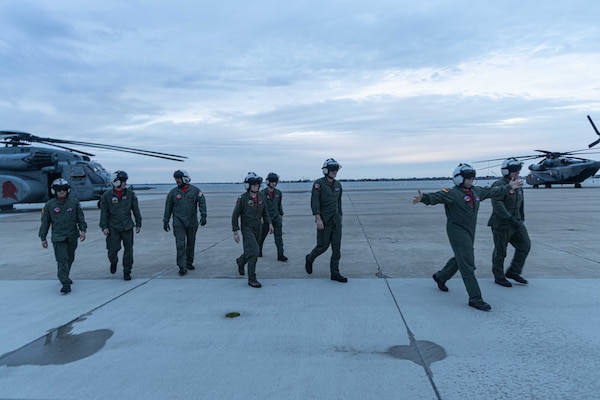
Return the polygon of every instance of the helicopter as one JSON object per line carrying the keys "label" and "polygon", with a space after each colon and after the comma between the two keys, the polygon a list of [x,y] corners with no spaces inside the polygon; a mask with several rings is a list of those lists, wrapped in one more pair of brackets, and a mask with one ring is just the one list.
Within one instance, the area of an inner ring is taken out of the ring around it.
{"label": "helicopter", "polygon": [[[539,162],[528,166],[530,173],[525,177],[526,182],[534,188],[539,188],[540,184],[547,188],[551,188],[553,184],[573,184],[575,188],[581,188],[581,182],[594,175],[600,168],[600,161],[597,161],[579,157],[579,155],[590,154],[595,154],[599,152],[589,152],[589,150],[600,142],[600,138],[589,145],[587,149],[583,149],[564,152],[559,152],[543,150],[533,150],[541,154],[528,155],[513,157],[521,161],[531,160],[542,158]],[[597,135],[600,136],[599,132],[589,114],[587,117]],[[488,161],[498,161],[503,159],[485,160]]]}
{"label": "helicopter", "polygon": [[[78,141],[39,137],[26,132],[14,131],[0,131],[0,144],[5,144],[0,149],[0,211],[8,211],[13,209],[15,204],[26,203],[42,203],[51,198],[50,186],[55,179],[62,178],[70,182],[71,194],[81,201],[99,200],[105,191],[112,189],[111,174],[99,163],[91,159],[95,155],[90,153],[66,146],[83,146],[130,153],[182,162],[188,157],[171,154],[112,145]],[[53,147],[45,147],[33,146],[33,142]]]}

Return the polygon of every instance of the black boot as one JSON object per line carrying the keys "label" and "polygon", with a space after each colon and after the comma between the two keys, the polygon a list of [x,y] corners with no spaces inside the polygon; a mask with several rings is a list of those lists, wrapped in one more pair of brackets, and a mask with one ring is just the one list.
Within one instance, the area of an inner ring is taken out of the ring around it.
{"label": "black boot", "polygon": [[446,292],[448,291],[448,287],[445,284],[445,283],[440,280],[435,273],[434,273],[432,277],[437,284],[439,289],[442,291]]}
{"label": "black boot", "polygon": [[468,305],[482,311],[487,311],[491,310],[491,306],[487,303],[483,301],[469,301]]}
{"label": "black boot", "polygon": [[348,280],[347,278],[338,273],[335,273],[331,275],[331,280],[337,281],[342,283],[346,283]]}
{"label": "black boot", "polygon": [[238,272],[242,277],[245,274],[244,265],[242,262],[243,261],[239,258],[236,259],[236,263],[238,266]]}
{"label": "black boot", "polygon": [[501,286],[508,287],[512,287],[512,284],[505,278],[496,278],[495,281],[495,283]]}
{"label": "black boot", "polygon": [[305,265],[305,269],[308,274],[312,274],[313,270],[313,262],[309,260],[309,256],[311,255],[306,255],[305,259],[306,259]]}
{"label": "black boot", "polygon": [[288,260],[288,258],[283,254],[279,254],[277,259],[279,260],[277,261],[287,262]]}
{"label": "black boot", "polygon": [[514,280],[519,283],[524,284],[528,284],[528,281],[518,274],[513,272],[508,272],[505,274],[506,278]]}

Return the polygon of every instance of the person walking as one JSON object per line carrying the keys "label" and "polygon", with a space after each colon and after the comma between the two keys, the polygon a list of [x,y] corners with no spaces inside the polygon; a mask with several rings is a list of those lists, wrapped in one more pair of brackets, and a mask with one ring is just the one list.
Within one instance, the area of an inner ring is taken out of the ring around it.
{"label": "person walking", "polygon": [[170,231],[169,221],[173,215],[173,233],[175,238],[177,263],[180,276],[186,275],[187,271],[195,269],[194,263],[196,234],[199,226],[198,215],[198,211],[200,211],[200,226],[206,225],[207,221],[207,213],[205,196],[199,188],[190,184],[190,176],[187,171],[181,170],[176,170],[173,175],[177,185],[167,194],[163,219],[164,229],[167,233]]}
{"label": "person walking", "polygon": [[312,274],[314,260],[331,246],[332,250],[330,265],[331,280],[344,283],[349,280],[340,274],[339,269],[339,263],[341,256],[342,218],[342,185],[336,178],[341,165],[334,158],[329,158],[323,163],[322,172],[324,176],[313,183],[311,195],[311,207],[315,220],[317,231],[317,243],[310,253],[305,256],[305,269],[308,274]]}
{"label": "person walking", "polygon": [[259,192],[262,179],[253,172],[249,172],[244,181],[246,192],[239,196],[236,202],[232,215],[232,220],[233,238],[236,243],[240,242],[239,232],[241,219],[241,230],[243,238],[243,245],[244,251],[242,255],[235,260],[238,266],[238,273],[243,276],[245,272],[244,268],[246,263],[248,264],[248,285],[254,288],[261,288],[261,283],[257,280],[256,273],[256,267],[259,251],[259,243],[261,227],[264,220],[268,225],[269,233],[273,233],[274,228],[272,224],[266,207],[264,194]]}
{"label": "person walking", "polygon": [[[530,251],[531,243],[527,230],[524,224],[524,196],[522,188],[508,190],[501,198],[492,198],[493,211],[489,219],[488,224],[491,228],[495,245],[492,257],[492,271],[497,285],[511,288],[512,284],[506,279],[508,278],[525,285],[529,282],[521,276],[525,261]],[[502,162],[501,169],[502,177],[491,186],[495,187],[505,185],[513,179],[518,179],[523,163],[514,158],[508,158]],[[504,273],[504,263],[507,253],[507,247],[509,243],[514,247],[515,251],[509,269]]]}
{"label": "person walking", "polygon": [[468,306],[484,311],[489,311],[492,307],[483,300],[480,288],[475,275],[474,243],[478,210],[481,201],[491,197],[500,198],[506,190],[521,188],[524,183],[519,179],[514,179],[508,184],[492,188],[472,185],[477,171],[467,163],[460,163],[454,170],[452,179],[455,186],[451,188],[432,193],[422,193],[418,189],[418,195],[413,198],[413,205],[421,202],[427,205],[444,204],[445,211],[447,219],[446,230],[454,255],[439,272],[434,273],[432,277],[441,291],[447,292],[448,288],[445,284],[459,270],[469,296]]}
{"label": "person walking", "polygon": [[71,292],[71,284],[73,283],[69,276],[70,272],[75,256],[75,251],[78,245],[78,241],[84,241],[86,237],[87,224],[78,199],[69,196],[70,192],[70,183],[64,179],[60,178],[53,181],[51,187],[51,192],[54,197],[46,202],[42,209],[41,224],[39,231],[42,247],[48,249],[47,233],[52,226],[52,241],[55,257],[57,264],[57,276],[62,285],[61,292],[64,294]]}
{"label": "person walking", "polygon": [[[131,274],[134,260],[133,255],[133,251],[134,237],[133,232],[134,226],[136,234],[141,232],[142,220],[137,197],[134,191],[126,187],[128,176],[125,171],[118,170],[113,173],[111,179],[113,186],[113,190],[106,191],[102,196],[100,202],[100,218],[99,225],[106,238],[108,257],[110,264],[110,271],[112,274],[116,273],[118,260],[118,253],[121,248],[121,242],[124,248],[122,264],[123,266],[123,277],[126,281],[131,280]],[[135,220],[135,224],[132,218],[132,214]]]}
{"label": "person walking", "polygon": [[[279,177],[276,173],[270,172],[266,177],[267,187],[261,191],[264,195],[266,200],[266,207],[270,217],[274,230],[274,238],[277,251],[277,257],[278,261],[286,262],[288,259],[284,254],[282,234],[282,222],[284,213],[282,206],[282,192],[275,187],[278,185]],[[262,227],[259,243],[259,257],[262,257],[263,245],[268,233],[268,224],[265,220]]]}

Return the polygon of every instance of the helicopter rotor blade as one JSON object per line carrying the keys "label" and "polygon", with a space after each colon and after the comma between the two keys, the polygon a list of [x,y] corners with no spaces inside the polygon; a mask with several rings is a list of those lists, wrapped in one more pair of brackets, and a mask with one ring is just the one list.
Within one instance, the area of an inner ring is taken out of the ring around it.
{"label": "helicopter rotor blade", "polygon": [[73,152],[87,156],[92,157],[96,156],[95,155],[84,151],[71,148],[64,146],[59,145],[54,143],[50,143],[45,141],[39,141],[39,142],[47,145],[56,147]]}
{"label": "helicopter rotor blade", "polygon": [[128,147],[114,145],[102,144],[78,141],[56,139],[46,138],[42,138],[43,140],[48,141],[54,143],[61,143],[73,145],[84,146],[104,149],[109,150],[113,150],[135,154],[143,155],[153,157],[167,159],[182,162],[189,157],[172,154]]}
{"label": "helicopter rotor blade", "polygon": [[108,150],[113,150],[152,157],[165,159],[182,162],[189,157],[165,153],[146,150],[125,147],[121,146],[101,144],[95,144],[83,142],[70,142],[70,144],[85,146],[103,149]]}
{"label": "helicopter rotor blade", "polygon": [[[511,158],[515,158],[519,160],[524,160],[542,157],[542,155],[536,154],[535,155],[531,155],[515,156]],[[486,160],[474,161],[472,162],[473,164],[486,162],[497,161],[502,161],[507,159],[509,157],[504,157],[502,158],[492,159]]]}
{"label": "helicopter rotor blade", "polygon": [[26,132],[14,131],[0,131],[0,134],[7,137],[3,143],[9,144],[28,143],[37,142],[61,148],[88,156],[94,156],[93,154],[60,145],[70,145],[83,146],[118,151],[164,159],[182,162],[189,157],[172,154],[121,146],[70,140],[57,139],[45,137],[39,137]]}
{"label": "helicopter rotor blade", "polygon": [[[587,117],[594,130],[599,137],[600,135],[600,133],[596,127],[593,121],[589,115],[587,115]],[[588,145],[588,148],[591,148],[600,143],[600,139],[599,139]]]}

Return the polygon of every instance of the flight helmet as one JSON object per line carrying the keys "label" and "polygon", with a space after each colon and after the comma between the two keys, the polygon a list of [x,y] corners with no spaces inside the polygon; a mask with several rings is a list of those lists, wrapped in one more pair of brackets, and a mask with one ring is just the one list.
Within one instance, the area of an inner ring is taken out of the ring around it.
{"label": "flight helmet", "polygon": [[178,170],[173,173],[174,178],[179,178],[182,180],[183,184],[189,184],[191,179],[189,174],[187,171],[183,170]]}
{"label": "flight helmet", "polygon": [[64,179],[60,178],[54,180],[51,185],[51,191],[52,195],[56,195],[58,191],[62,190],[66,190],[68,194],[69,192],[70,194],[70,185],[68,181]]}
{"label": "flight helmet", "polygon": [[511,172],[517,172],[521,170],[523,163],[515,158],[511,157],[503,161],[501,165],[501,172],[504,177],[508,177]]}
{"label": "flight helmet", "polygon": [[124,182],[128,180],[128,176],[126,172],[121,170],[118,170],[114,172],[113,171],[111,179],[112,185],[116,188],[117,188]]}
{"label": "flight helmet", "polygon": [[276,173],[270,172],[267,177],[266,180],[268,182],[278,182],[279,178],[279,177]]}
{"label": "flight helmet", "polygon": [[452,179],[453,183],[457,186],[462,186],[465,179],[475,178],[476,174],[476,170],[470,165],[465,163],[460,163],[454,170]]}
{"label": "flight helmet", "polygon": [[342,167],[335,159],[331,158],[329,158],[324,162],[322,167],[322,171],[325,176],[327,176],[330,171],[338,171]]}
{"label": "flight helmet", "polygon": [[264,180],[253,172],[249,172],[246,176],[244,181],[244,185],[246,190],[249,190],[250,186],[256,184],[260,185],[262,182]]}

